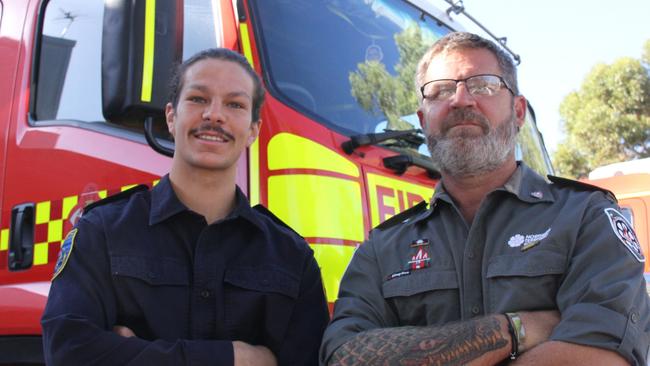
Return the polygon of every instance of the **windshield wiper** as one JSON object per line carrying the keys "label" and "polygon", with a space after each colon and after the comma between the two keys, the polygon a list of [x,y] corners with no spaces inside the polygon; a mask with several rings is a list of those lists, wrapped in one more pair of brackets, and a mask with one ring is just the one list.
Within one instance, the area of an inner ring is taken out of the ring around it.
{"label": "windshield wiper", "polygon": [[399,140],[416,147],[424,143],[425,139],[422,135],[422,129],[412,129],[410,130],[385,130],[385,132],[379,133],[373,133],[351,136],[349,140],[342,143],[341,147],[349,156],[357,148],[361,146],[374,145],[387,140]]}

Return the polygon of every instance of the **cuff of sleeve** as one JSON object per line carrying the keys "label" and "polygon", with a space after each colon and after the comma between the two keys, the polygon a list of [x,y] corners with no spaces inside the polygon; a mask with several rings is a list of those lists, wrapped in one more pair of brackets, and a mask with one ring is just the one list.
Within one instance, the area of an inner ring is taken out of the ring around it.
{"label": "cuff of sleeve", "polygon": [[638,349],[647,342],[645,335],[639,329],[640,316],[637,310],[632,310],[627,316],[607,308],[594,304],[576,304],[562,313],[562,320],[555,328],[550,338],[559,341],[563,341],[606,349],[618,352],[628,360],[639,363],[639,355],[647,350]]}
{"label": "cuff of sleeve", "polygon": [[229,366],[234,366],[234,353],[233,346],[231,341],[199,340],[193,340],[186,343],[187,354],[189,359],[189,365],[206,365]]}

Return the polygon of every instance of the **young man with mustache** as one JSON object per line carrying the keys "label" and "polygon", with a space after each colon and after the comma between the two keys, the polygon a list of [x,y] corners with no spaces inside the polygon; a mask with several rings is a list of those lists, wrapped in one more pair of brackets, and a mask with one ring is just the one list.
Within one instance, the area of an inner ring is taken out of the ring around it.
{"label": "young man with mustache", "polygon": [[318,265],[305,241],[264,209],[251,208],[247,199],[236,185],[236,168],[239,157],[258,136],[264,92],[260,79],[243,56],[227,49],[211,49],[199,53],[180,65],[172,82],[170,103],[166,107],[167,125],[176,142],[171,171],[153,188],[142,187],[104,200],[87,209],[77,225],[66,238],[56,269],[42,323],[45,358],[48,365],[134,364],[141,365],[316,365],[321,337],[329,317]]}
{"label": "young man with mustache", "polygon": [[325,332],[321,353],[322,365],[491,365],[503,363],[518,365],[645,365],[650,343],[650,309],[643,276],[644,258],[630,225],[624,220],[612,195],[577,182],[549,176],[550,183],[515,158],[515,138],[526,117],[526,99],[518,93],[515,67],[508,55],[493,43],[471,33],[452,33],[437,41],[420,60],[415,81],[421,97],[418,115],[434,162],[443,174],[428,208],[423,204],[383,223],[371,232],[369,240],[358,248],[342,280],[331,324]]}

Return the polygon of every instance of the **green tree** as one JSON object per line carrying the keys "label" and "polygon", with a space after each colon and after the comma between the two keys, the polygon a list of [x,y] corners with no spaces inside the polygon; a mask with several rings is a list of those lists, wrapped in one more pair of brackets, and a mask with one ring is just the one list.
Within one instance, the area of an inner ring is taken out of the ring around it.
{"label": "green tree", "polygon": [[377,115],[382,114],[387,118],[387,129],[400,130],[410,129],[414,126],[400,119],[401,116],[413,114],[418,108],[417,96],[414,86],[414,77],[418,61],[432,42],[428,42],[423,39],[421,29],[417,24],[413,24],[401,32],[395,35],[395,41],[400,57],[399,61],[394,67],[396,76],[390,74],[383,63],[373,60],[358,64],[358,70],[349,73],[352,94],[362,108]]}
{"label": "green tree", "polygon": [[[610,65],[598,64],[589,73],[578,91],[573,92],[566,97],[559,108],[567,138],[559,145],[554,157],[554,162],[559,174],[576,177],[586,176],[596,166],[650,156],[650,74],[639,59],[621,58]],[[649,56],[650,42],[646,42],[646,57]]]}

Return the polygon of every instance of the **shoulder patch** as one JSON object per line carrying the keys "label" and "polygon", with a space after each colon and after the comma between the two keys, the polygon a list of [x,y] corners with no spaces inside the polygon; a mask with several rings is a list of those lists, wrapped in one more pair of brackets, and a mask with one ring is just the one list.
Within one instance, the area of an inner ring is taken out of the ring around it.
{"label": "shoulder patch", "polygon": [[149,188],[147,185],[141,184],[121,192],[107,197],[103,199],[94,202],[88,205],[84,208],[83,213],[85,214],[94,208],[113,202],[115,202],[126,198],[138,192],[148,190]]}
{"label": "shoulder patch", "polygon": [[276,224],[280,226],[284,227],[288,229],[297,235],[302,238],[302,236],[298,233],[291,227],[280,219],[275,215],[267,208],[261,204],[256,205],[251,208],[257,212],[263,215],[268,217]]}
{"label": "shoulder patch", "polygon": [[74,245],[74,240],[78,230],[76,227],[67,234],[61,246],[58,258],[54,269],[54,273],[52,279],[53,280],[61,273],[67,263],[68,260]]}
{"label": "shoulder patch", "polygon": [[374,228],[380,230],[384,230],[394,226],[407,220],[427,210],[427,201],[421,201],[421,202],[410,208],[388,219]]}
{"label": "shoulder patch", "polygon": [[617,237],[639,262],[645,262],[645,258],[642,251],[639,241],[631,225],[623,215],[614,208],[605,208],[604,211],[608,218],[612,229]]}
{"label": "shoulder patch", "polygon": [[614,203],[618,202],[615,196],[612,192],[608,190],[594,185],[579,181],[550,175],[547,175],[547,177],[551,182],[560,186],[567,187],[571,187],[583,191],[600,191],[606,194]]}

